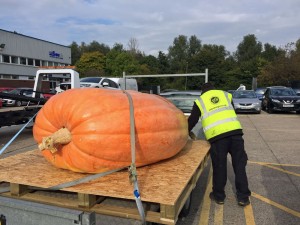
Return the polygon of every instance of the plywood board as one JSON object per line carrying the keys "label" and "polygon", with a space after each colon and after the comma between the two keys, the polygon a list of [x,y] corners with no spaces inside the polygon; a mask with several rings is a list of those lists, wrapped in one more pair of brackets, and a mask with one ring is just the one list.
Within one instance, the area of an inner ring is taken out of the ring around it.
{"label": "plywood board", "polygon": [[[205,157],[208,153],[209,149],[209,144],[205,141],[200,140],[196,141],[189,141],[181,152],[175,156],[167,160],[147,166],[142,167],[137,169],[139,187],[142,201],[158,203],[168,205],[174,205],[176,201],[195,172],[198,167],[202,164]],[[44,188],[48,188],[63,183],[68,182],[88,176],[88,174],[82,174],[56,168],[47,162],[38,150],[34,150],[23,153],[0,160],[0,181]],[[133,192],[133,187],[129,182],[128,173],[126,169],[89,182],[63,189],[65,191],[119,198],[130,199],[134,199]]]}

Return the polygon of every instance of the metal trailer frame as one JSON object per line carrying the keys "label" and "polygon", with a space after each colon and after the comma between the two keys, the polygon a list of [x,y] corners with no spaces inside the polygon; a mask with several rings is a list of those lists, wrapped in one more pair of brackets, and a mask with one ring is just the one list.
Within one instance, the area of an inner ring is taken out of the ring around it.
{"label": "metal trailer frame", "polygon": [[96,216],[94,212],[85,212],[80,210],[70,209],[54,206],[43,204],[5,197],[0,196],[0,224],[4,224],[11,225],[15,224],[30,225],[51,225],[55,224],[66,225],[96,225]]}
{"label": "metal trailer frame", "polygon": [[[195,73],[179,74],[163,74],[147,75],[126,75],[125,71],[124,73],[123,71],[123,77],[124,79],[129,78],[138,78],[155,77],[153,78],[162,77],[180,77],[197,76],[205,76],[205,83],[209,82],[208,81],[208,69],[206,68],[204,73]],[[126,89],[126,81],[125,83],[125,91]]]}

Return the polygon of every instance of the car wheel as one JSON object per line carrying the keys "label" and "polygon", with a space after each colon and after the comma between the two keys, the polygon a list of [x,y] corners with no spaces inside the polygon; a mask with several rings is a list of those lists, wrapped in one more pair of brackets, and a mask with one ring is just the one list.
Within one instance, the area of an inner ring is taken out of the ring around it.
{"label": "car wheel", "polygon": [[22,102],[20,101],[16,101],[15,105],[18,107],[20,107],[22,104]]}
{"label": "car wheel", "polygon": [[296,114],[300,114],[300,111],[296,111]]}
{"label": "car wheel", "polygon": [[273,112],[273,109],[271,107],[267,106],[266,107],[266,111],[270,114],[274,113]]}

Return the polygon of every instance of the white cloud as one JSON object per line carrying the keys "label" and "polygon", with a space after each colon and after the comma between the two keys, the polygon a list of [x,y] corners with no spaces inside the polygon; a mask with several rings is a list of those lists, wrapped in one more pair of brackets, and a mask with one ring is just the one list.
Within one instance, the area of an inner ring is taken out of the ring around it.
{"label": "white cloud", "polygon": [[82,42],[89,43],[94,40],[112,47],[114,43],[120,43],[126,46],[130,38],[134,37],[138,40],[140,49],[147,54],[156,54],[160,50],[166,52],[168,48],[173,42],[174,38],[180,35],[196,35],[203,43],[224,45],[228,51],[234,51],[245,35],[255,34],[259,42],[282,46],[300,38],[300,1],[294,0],[254,0],[250,1],[246,0],[193,0],[186,2],[178,0],[153,1],[135,0],[67,0],[63,1],[47,0],[34,1],[28,0],[1,0],[2,11],[0,15],[0,28],[11,31],[15,31],[30,36],[61,44],[68,45],[75,41],[79,44]]}

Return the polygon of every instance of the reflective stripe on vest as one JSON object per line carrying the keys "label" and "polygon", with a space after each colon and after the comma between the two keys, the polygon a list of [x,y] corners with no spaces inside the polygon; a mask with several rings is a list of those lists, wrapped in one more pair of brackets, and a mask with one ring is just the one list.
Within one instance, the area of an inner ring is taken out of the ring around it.
{"label": "reflective stripe on vest", "polygon": [[222,103],[217,106],[218,108],[209,111],[205,105],[204,100],[208,100],[206,96],[201,96],[195,101],[201,112],[201,117],[203,129],[207,140],[218,135],[229,131],[238,129],[242,129],[240,122],[238,120],[234,110],[231,104],[230,97],[229,99],[228,93],[222,91],[212,90],[218,98],[223,96]]}

